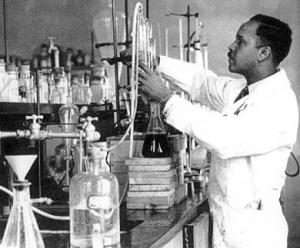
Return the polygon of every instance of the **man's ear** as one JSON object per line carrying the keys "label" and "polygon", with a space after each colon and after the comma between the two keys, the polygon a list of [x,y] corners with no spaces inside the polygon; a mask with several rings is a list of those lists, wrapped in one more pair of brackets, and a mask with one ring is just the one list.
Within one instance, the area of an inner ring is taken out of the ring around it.
{"label": "man's ear", "polygon": [[271,57],[272,56],[272,52],[270,47],[268,46],[263,46],[265,47],[261,47],[258,54],[258,61],[261,62]]}

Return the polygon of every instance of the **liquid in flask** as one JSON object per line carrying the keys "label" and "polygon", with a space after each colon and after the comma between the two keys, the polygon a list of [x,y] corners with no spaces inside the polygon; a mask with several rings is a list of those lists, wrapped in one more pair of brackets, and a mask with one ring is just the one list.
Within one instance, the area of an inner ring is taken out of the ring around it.
{"label": "liquid in flask", "polygon": [[170,146],[168,140],[166,132],[164,126],[160,117],[160,106],[158,102],[151,102],[150,104],[151,116],[145,137],[143,146],[142,151],[142,155],[147,158],[154,158],[169,157],[171,154]]}

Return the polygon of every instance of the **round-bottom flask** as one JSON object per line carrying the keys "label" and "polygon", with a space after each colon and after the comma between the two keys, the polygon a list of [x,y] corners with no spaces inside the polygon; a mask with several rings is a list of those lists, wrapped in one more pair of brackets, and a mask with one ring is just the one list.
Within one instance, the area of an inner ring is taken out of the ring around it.
{"label": "round-bottom flask", "polygon": [[70,185],[70,242],[72,247],[95,247],[116,248],[120,247],[119,193],[119,188],[117,178],[108,171],[108,167],[105,161],[106,152],[101,151],[99,147],[93,147],[88,150],[89,156],[88,170],[75,175],[71,180]]}
{"label": "round-bottom flask", "polygon": [[13,204],[9,218],[6,227],[2,242],[0,246],[2,248],[20,248],[18,247],[27,248],[44,248],[44,243],[41,236],[35,217],[31,208],[31,203],[30,196],[29,187],[31,183],[27,181],[21,181],[13,184],[13,191],[14,197]]}
{"label": "round-bottom flask", "polygon": [[171,154],[170,146],[168,141],[166,132],[162,121],[160,117],[160,106],[158,102],[150,102],[150,105],[151,115],[149,123],[145,137],[143,146],[142,150],[142,154],[144,157],[151,158],[169,157]]}

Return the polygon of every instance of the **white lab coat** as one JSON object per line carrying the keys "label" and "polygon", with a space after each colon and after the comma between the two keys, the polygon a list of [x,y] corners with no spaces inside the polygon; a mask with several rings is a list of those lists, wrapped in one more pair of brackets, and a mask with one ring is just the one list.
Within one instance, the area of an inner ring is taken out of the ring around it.
{"label": "white lab coat", "polygon": [[167,122],[181,131],[190,135],[211,152],[212,156],[208,187],[210,208],[213,219],[213,248],[286,248],[288,229],[279,201],[280,193],[285,181],[285,170],[288,158],[296,139],[298,123],[298,111],[296,97],[290,86],[290,83],[283,69],[271,76],[251,85],[249,89],[249,95],[234,103],[235,99],[245,84],[245,80],[241,80],[219,77],[211,71],[205,71],[197,65],[192,64],[164,57],[161,57],[159,70],[164,74],[176,80],[176,84],[191,94],[192,100],[200,104],[193,104],[177,96],[171,97],[164,109]]}

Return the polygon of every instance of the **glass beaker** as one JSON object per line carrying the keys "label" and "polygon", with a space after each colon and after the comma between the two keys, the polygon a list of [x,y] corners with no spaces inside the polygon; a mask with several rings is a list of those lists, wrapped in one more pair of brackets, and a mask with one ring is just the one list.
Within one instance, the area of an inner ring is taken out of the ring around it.
{"label": "glass beaker", "polygon": [[100,147],[89,147],[88,152],[89,158],[87,171],[79,173],[72,178],[70,184],[70,237],[71,247],[82,247],[87,248],[94,247],[94,242],[97,242],[96,247],[100,248],[102,243],[107,248],[120,248],[120,227],[119,204],[119,188],[116,176],[109,172],[108,166],[105,161],[106,155],[106,151],[102,151]]}
{"label": "glass beaker", "polygon": [[160,106],[158,102],[150,102],[150,107],[151,115],[149,123],[145,137],[142,151],[142,155],[145,157],[151,158],[164,157],[169,157],[171,154],[170,146],[168,141],[166,132],[162,121],[160,117]]}
{"label": "glass beaker", "polygon": [[0,246],[2,248],[15,248],[19,247],[26,248],[44,248],[44,244],[36,221],[35,217],[31,208],[31,202],[29,190],[31,183],[25,180],[26,181],[19,181],[13,184],[13,193],[14,195],[13,204],[9,218],[6,227],[2,242]]}

